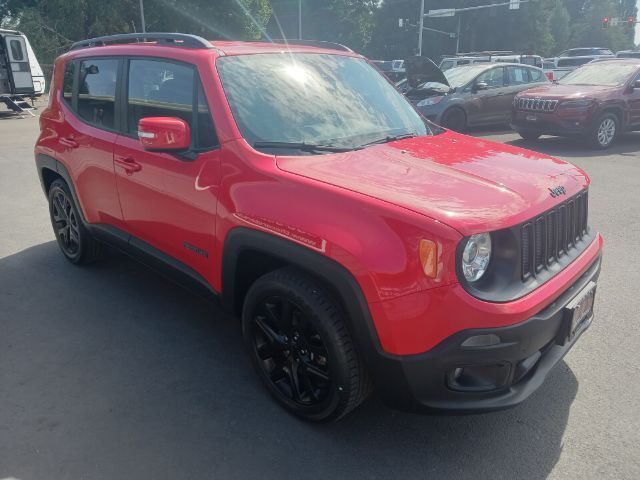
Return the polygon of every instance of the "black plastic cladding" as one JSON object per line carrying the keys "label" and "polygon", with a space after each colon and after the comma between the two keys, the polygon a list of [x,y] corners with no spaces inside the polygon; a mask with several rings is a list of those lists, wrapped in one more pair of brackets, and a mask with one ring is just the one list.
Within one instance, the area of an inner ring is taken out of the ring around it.
{"label": "black plastic cladding", "polygon": [[474,297],[490,302],[507,302],[515,300],[529,293],[550,279],[565,268],[582,253],[595,238],[595,234],[588,226],[588,190],[585,189],[551,209],[525,222],[510,228],[492,232],[492,257],[487,271],[480,280],[473,283],[466,281],[461,266],[461,258],[466,241],[461,241],[457,250],[457,274],[463,287]]}

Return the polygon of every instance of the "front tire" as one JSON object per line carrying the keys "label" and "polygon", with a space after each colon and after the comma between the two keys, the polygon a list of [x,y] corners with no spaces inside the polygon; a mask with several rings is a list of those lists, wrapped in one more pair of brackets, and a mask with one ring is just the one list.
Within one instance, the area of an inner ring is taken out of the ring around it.
{"label": "front tire", "polygon": [[620,126],[620,122],[617,116],[611,113],[606,113],[599,117],[595,124],[594,128],[590,135],[589,142],[594,148],[601,149],[607,149],[614,143],[618,135]]}
{"label": "front tire", "polygon": [[521,137],[523,140],[531,142],[538,140],[540,138],[541,134],[536,132],[520,131],[518,131],[518,133]]}
{"label": "front tire", "polygon": [[454,131],[462,133],[466,130],[467,126],[467,118],[465,113],[462,109],[457,107],[453,107],[443,113],[441,124],[444,127]]}
{"label": "front tire", "polygon": [[370,381],[361,358],[357,353],[346,325],[342,311],[321,284],[311,277],[292,268],[285,268],[267,274],[257,280],[251,287],[245,298],[243,309],[243,336],[254,367],[268,390],[281,406],[303,419],[316,422],[337,420],[351,411],[366,399],[372,389]]}
{"label": "front tire", "polygon": [[82,265],[91,263],[102,257],[104,245],[92,237],[84,225],[78,209],[68,186],[62,179],[57,179],[52,182],[48,193],[50,217],[58,245],[64,256],[73,264]]}

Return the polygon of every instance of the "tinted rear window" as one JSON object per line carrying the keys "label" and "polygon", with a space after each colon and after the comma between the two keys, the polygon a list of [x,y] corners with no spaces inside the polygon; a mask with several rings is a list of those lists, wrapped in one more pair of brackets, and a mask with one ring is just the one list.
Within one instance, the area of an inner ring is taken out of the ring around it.
{"label": "tinted rear window", "polygon": [[107,129],[113,129],[115,125],[115,97],[118,67],[118,59],[90,59],[81,61],[80,68],[79,88],[78,95],[78,115],[89,123]]}

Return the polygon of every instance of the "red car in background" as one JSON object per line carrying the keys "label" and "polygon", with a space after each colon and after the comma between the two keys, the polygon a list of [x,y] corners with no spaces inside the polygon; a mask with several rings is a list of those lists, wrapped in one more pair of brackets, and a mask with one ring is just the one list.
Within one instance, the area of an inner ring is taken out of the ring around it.
{"label": "red car in background", "polygon": [[554,83],[526,90],[515,97],[512,110],[512,126],[524,139],[534,140],[545,134],[552,135],[582,138],[592,147],[604,149],[610,147],[623,132],[640,130],[640,59],[629,59],[617,59],[597,60],[579,68]]}
{"label": "red car in background", "polygon": [[588,224],[588,176],[578,167],[548,156],[451,132],[429,123],[363,57],[340,45],[210,42],[191,35],[146,33],[97,38],[78,43],[56,61],[49,104],[40,117],[41,132],[35,148],[37,170],[49,204],[51,222],[62,254],[75,266],[97,261],[108,244],[220,300],[225,308],[241,317],[247,351],[264,386],[283,407],[305,419],[316,421],[338,420],[366,399],[373,388],[391,405],[412,410],[479,412],[512,407],[527,398],[591,323],[603,238]]}

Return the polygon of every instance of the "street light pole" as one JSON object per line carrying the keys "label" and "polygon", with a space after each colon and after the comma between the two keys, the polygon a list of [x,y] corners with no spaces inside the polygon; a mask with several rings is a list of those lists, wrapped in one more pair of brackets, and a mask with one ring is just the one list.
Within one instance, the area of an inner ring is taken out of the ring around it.
{"label": "street light pole", "polygon": [[302,40],[302,0],[298,0],[298,38]]}
{"label": "street light pole", "polygon": [[418,56],[422,56],[423,31],[424,23],[424,18],[425,0],[421,1],[420,15],[419,30],[418,51]]}
{"label": "street light pole", "polygon": [[146,24],[145,20],[144,9],[143,0],[139,0],[140,11],[141,19],[142,33],[146,33]]}
{"label": "street light pole", "polygon": [[458,24],[456,38],[456,54],[460,53],[459,52],[460,41],[461,25],[461,17],[462,16],[458,15]]}

